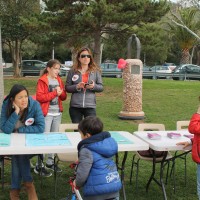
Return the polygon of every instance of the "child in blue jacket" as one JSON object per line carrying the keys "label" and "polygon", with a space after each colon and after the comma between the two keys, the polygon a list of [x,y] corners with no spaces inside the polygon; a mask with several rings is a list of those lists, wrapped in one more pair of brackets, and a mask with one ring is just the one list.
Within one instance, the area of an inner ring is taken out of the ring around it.
{"label": "child in blue jacket", "polygon": [[117,169],[115,162],[113,161],[113,157],[118,151],[118,147],[117,143],[111,136],[109,132],[103,132],[103,124],[100,119],[94,116],[88,116],[80,122],[78,128],[81,135],[82,141],[78,145],[78,151],[79,163],[77,169],[76,180],[75,178],[74,185],[78,188],[83,187],[84,199],[91,200],[102,200],[106,199],[119,200],[119,191],[121,188],[121,181]]}

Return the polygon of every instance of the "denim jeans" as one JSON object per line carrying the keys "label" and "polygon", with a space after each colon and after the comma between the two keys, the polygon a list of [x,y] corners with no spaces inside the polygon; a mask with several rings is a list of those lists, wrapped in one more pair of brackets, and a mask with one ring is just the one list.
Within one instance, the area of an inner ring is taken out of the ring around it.
{"label": "denim jeans", "polygon": [[197,164],[197,192],[199,200],[200,200],[200,164]]}
{"label": "denim jeans", "polygon": [[[45,132],[58,132],[59,130],[59,125],[61,124],[62,114],[61,114],[57,116],[55,116],[47,115],[45,118]],[[47,156],[48,158],[46,162],[46,164],[51,165],[53,164],[54,156],[54,154],[48,154]],[[41,164],[41,162],[38,158],[38,164]]]}
{"label": "denim jeans", "polygon": [[88,116],[96,116],[96,109],[94,108],[84,108],[70,107],[69,110],[69,112],[72,123],[78,123],[84,118]]}
{"label": "denim jeans", "polygon": [[29,160],[32,155],[13,155],[12,158],[12,162],[11,160],[12,165],[11,180],[11,189],[20,189],[21,185],[21,181],[26,182],[32,182],[33,180],[32,176],[31,175],[30,166],[30,162]]}

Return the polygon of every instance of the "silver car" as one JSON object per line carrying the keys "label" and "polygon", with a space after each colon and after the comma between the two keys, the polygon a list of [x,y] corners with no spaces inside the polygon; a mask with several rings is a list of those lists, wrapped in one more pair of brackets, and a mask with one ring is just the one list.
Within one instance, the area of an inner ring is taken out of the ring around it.
{"label": "silver car", "polygon": [[112,77],[121,78],[122,76],[123,69],[122,71],[122,69],[118,69],[117,64],[115,63],[103,63],[101,64],[102,76],[107,77]]}

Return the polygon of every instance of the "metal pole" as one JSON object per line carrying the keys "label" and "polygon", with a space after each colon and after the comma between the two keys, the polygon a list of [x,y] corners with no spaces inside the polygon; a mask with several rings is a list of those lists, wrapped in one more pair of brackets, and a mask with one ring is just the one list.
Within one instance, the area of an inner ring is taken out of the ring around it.
{"label": "metal pole", "polygon": [[146,53],[144,53],[144,67],[146,64]]}

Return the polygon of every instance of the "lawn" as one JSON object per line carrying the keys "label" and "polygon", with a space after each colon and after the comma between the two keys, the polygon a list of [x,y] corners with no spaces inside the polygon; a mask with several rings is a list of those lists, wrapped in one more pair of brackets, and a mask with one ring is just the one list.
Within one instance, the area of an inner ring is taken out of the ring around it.
{"label": "lawn", "polygon": [[[128,131],[132,133],[137,130],[138,123],[146,122],[149,123],[161,123],[165,124],[167,130],[174,130],[176,127],[176,121],[181,120],[189,120],[194,112],[196,112],[199,103],[198,98],[200,94],[200,85],[198,81],[183,81],[161,80],[143,80],[143,110],[145,114],[145,120],[122,120],[118,118],[118,113],[121,111],[123,98],[122,96],[123,84],[123,79],[113,78],[104,78],[104,91],[97,95],[97,115],[104,121],[104,130],[121,130]],[[131,160],[133,153],[130,152],[127,159],[125,175],[125,184],[127,196],[127,200],[138,199],[138,200],[149,199],[163,199],[161,188],[153,182],[150,186],[148,194],[144,189],[149,177],[151,168],[151,164],[144,161],[140,161],[139,176],[138,184],[139,184],[138,190],[135,189],[135,175],[133,178],[133,184],[129,183],[130,168]],[[185,199],[197,199],[196,192],[196,165],[192,160],[189,154],[187,161],[188,162],[187,187],[184,186],[183,161],[179,159],[177,162],[176,177],[176,194],[173,193],[172,180],[170,180],[166,186],[166,191],[169,199],[176,199],[180,200]],[[43,186],[40,185],[40,178],[33,173],[34,179],[40,200],[54,200],[54,178],[52,177],[43,179]],[[37,82],[37,78],[20,78],[22,79],[5,78],[5,95],[8,93],[12,85],[19,82],[27,87],[31,95],[34,94]],[[67,192],[69,188],[66,181],[72,172],[66,164],[61,163],[60,165],[63,170],[60,178],[59,176],[57,199],[63,198]],[[7,184],[4,190],[0,192],[0,199],[5,200],[9,199],[10,162],[7,162],[6,167],[6,172],[5,176]],[[68,111],[70,96],[68,93],[68,98],[64,103],[64,110],[62,122],[65,123],[70,122]],[[22,200],[26,199],[22,193]]]}

